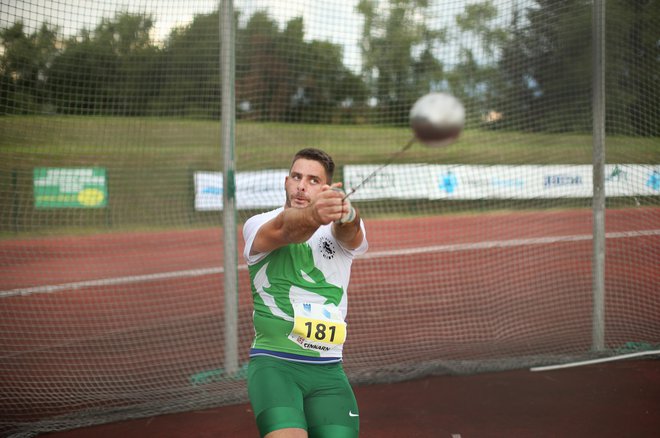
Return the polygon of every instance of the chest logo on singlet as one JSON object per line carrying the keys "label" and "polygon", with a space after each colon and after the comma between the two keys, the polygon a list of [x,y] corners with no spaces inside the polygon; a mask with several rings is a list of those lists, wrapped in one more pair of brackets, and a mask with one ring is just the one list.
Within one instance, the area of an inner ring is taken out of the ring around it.
{"label": "chest logo on singlet", "polygon": [[319,248],[323,257],[328,260],[334,258],[336,251],[334,243],[326,237],[322,237],[319,241]]}

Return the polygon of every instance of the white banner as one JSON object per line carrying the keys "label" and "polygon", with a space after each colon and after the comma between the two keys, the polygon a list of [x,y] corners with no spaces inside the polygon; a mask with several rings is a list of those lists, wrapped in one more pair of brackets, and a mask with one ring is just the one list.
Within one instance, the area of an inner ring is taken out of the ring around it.
{"label": "white banner", "polygon": [[[350,197],[354,200],[408,199],[523,199],[546,198],[579,198],[592,196],[592,165],[495,165],[489,166],[475,165],[394,164],[384,168],[375,174]],[[288,172],[285,168],[272,170],[237,172],[236,177],[236,200],[238,209],[276,208],[285,204],[284,182]],[[605,196],[645,196],[660,195],[660,165],[612,164],[605,166]],[[222,210],[223,180],[222,172],[195,172],[195,210]],[[344,186],[347,192],[357,186],[381,165],[345,165],[344,170]]]}
{"label": "white banner", "polygon": [[591,197],[592,185],[591,166],[499,166],[434,166],[434,173],[435,183],[432,190],[428,195],[428,199],[522,199],[576,197]]}
{"label": "white banner", "polygon": [[[546,198],[571,198],[592,197],[592,165],[494,165],[490,166],[468,165],[443,165],[405,164],[386,167],[363,185],[351,198],[355,200],[400,199],[523,199]],[[605,196],[641,196],[660,195],[660,165],[612,164],[605,166]],[[347,191],[356,186],[373,171],[380,166],[348,165],[343,168]]]}
{"label": "white banner", "polygon": [[[433,187],[433,175],[431,166],[424,164],[393,164],[384,168],[375,174],[358,189],[350,198],[354,200],[400,199],[417,199],[428,196]],[[344,188],[347,193],[353,188],[358,187],[360,183],[382,165],[345,165],[344,170]]]}
{"label": "white banner", "polygon": [[[284,169],[271,170],[238,172],[235,177],[236,189],[236,199],[237,209],[267,208],[283,206],[285,201],[285,190],[284,186],[285,178],[288,174],[288,170]],[[223,210],[223,172],[200,172],[194,173],[195,195],[194,208],[199,211],[214,210]]]}

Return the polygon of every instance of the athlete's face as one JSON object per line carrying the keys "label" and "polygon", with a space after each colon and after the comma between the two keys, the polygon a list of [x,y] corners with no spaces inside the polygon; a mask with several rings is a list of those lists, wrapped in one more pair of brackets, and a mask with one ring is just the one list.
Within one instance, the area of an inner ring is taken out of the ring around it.
{"label": "athlete's face", "polygon": [[321,191],[322,187],[328,183],[325,170],[321,163],[314,160],[300,158],[294,162],[285,181],[285,187],[287,198],[286,207],[302,208],[307,207],[310,203],[312,198]]}

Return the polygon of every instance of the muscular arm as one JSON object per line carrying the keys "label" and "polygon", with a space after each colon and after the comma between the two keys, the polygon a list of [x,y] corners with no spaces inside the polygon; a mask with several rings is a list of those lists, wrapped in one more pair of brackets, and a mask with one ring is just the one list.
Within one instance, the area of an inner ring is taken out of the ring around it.
{"label": "muscular arm", "polygon": [[310,238],[320,225],[314,217],[313,211],[309,208],[299,209],[289,208],[284,210],[278,215],[262,226],[257,233],[251,249],[251,254],[268,252],[291,243],[298,243],[303,242]]}
{"label": "muscular arm", "polygon": [[306,208],[286,208],[274,218],[262,225],[256,235],[251,248],[251,254],[268,252],[291,243],[299,243],[307,241],[321,225],[330,223],[340,218],[343,213],[341,200],[343,195],[332,190],[327,186]]}
{"label": "muscular arm", "polygon": [[334,222],[333,224],[332,231],[335,238],[341,242],[343,246],[349,249],[355,249],[359,247],[363,240],[364,236],[360,224],[361,219],[360,218],[359,212],[356,207],[355,212],[355,218],[350,222],[344,223]]}

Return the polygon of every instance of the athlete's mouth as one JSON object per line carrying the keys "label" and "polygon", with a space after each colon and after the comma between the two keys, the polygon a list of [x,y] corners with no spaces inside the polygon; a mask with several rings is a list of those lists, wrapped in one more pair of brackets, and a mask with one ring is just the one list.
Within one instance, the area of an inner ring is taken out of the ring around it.
{"label": "athlete's mouth", "polygon": [[305,205],[309,203],[309,199],[306,196],[302,195],[294,195],[292,198],[292,203],[294,203],[298,205]]}

